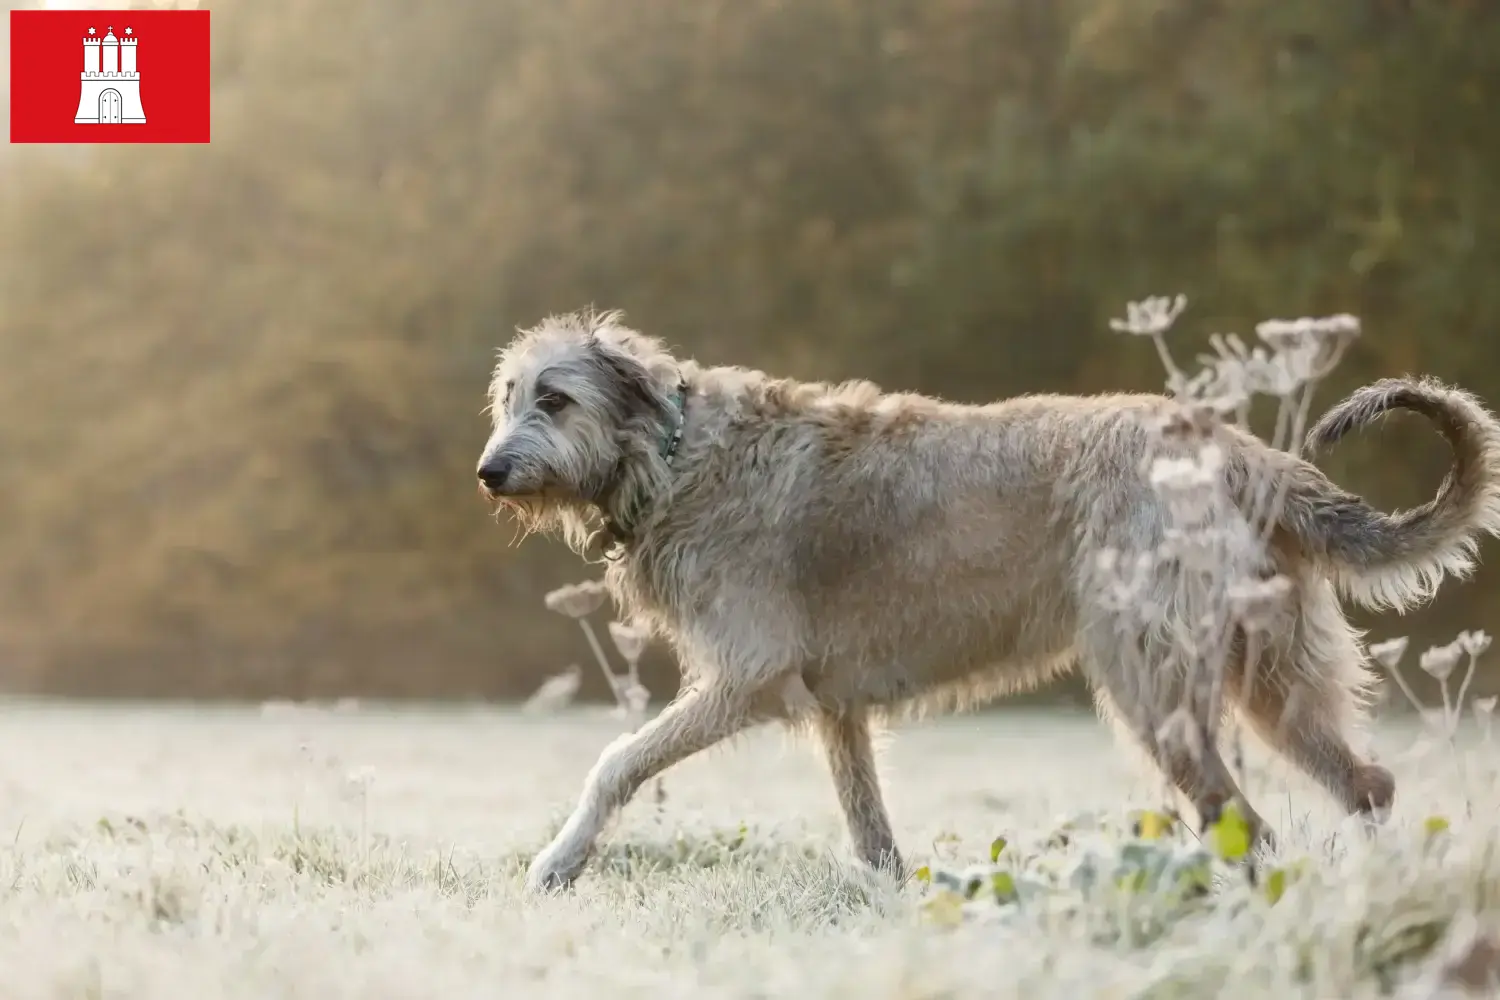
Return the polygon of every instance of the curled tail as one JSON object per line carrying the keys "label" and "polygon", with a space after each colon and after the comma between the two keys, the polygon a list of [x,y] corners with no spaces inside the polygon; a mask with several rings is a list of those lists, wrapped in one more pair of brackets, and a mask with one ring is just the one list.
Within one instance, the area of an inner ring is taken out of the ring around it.
{"label": "curled tail", "polygon": [[1309,456],[1397,409],[1418,413],[1432,422],[1450,445],[1454,463],[1434,498],[1417,507],[1394,513],[1379,512],[1363,499],[1339,488],[1308,463],[1297,462],[1279,520],[1281,527],[1299,540],[1309,554],[1326,562],[1340,591],[1366,607],[1404,609],[1430,598],[1447,575],[1463,578],[1472,573],[1480,535],[1500,536],[1500,422],[1472,395],[1429,378],[1386,379],[1359,389],[1329,410],[1307,434],[1306,446]]}

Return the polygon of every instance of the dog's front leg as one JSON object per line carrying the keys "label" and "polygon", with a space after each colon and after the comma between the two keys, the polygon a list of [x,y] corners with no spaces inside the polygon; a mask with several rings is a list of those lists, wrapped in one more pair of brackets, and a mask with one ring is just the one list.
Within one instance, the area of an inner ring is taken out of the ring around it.
{"label": "dog's front leg", "polygon": [[699,688],[689,688],[636,732],[623,735],[605,749],[587,778],[580,800],[563,828],[533,862],[526,877],[529,890],[544,892],[569,885],[580,873],[605,825],[646,781],[681,760],[733,736],[752,722],[750,692],[714,684]]}

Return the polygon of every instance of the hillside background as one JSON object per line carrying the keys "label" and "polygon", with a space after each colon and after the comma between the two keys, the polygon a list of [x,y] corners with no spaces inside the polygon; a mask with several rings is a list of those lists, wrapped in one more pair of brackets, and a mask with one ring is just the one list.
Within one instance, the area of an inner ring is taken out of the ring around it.
{"label": "hillside background", "polygon": [[[1174,340],[1185,357],[1214,330],[1249,333],[1258,318],[1349,311],[1362,317],[1367,335],[1317,402],[1321,409],[1358,381],[1428,371],[1500,403],[1500,12],[1492,0],[654,0],[220,0],[214,4],[214,141],[203,147],[6,148],[0,163],[0,683],[8,691],[143,697],[515,697],[588,650],[574,625],[541,609],[545,590],[594,573],[556,544],[492,523],[472,481],[486,431],[483,392],[496,348],[544,314],[597,304],[702,359],[981,400],[1027,391],[1160,388],[1163,374],[1150,345],[1108,331],[1127,299],[1183,291],[1192,304]],[[1386,506],[1416,503],[1434,491],[1447,462],[1440,440],[1418,424],[1394,423],[1325,459],[1330,475]],[[1486,545],[1488,568],[1417,615],[1366,620],[1374,639],[1409,633],[1421,645],[1500,623],[1500,547]],[[672,692],[670,664],[657,653],[646,679],[660,697]],[[585,693],[605,695],[591,667]]]}

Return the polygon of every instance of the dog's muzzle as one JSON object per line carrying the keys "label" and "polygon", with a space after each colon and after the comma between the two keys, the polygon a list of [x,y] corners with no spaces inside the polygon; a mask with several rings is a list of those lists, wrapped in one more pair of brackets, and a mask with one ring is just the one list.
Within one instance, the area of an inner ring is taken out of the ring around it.
{"label": "dog's muzzle", "polygon": [[478,479],[486,491],[493,495],[501,495],[505,493],[506,484],[514,468],[514,464],[510,459],[503,456],[496,456],[481,463],[477,470]]}

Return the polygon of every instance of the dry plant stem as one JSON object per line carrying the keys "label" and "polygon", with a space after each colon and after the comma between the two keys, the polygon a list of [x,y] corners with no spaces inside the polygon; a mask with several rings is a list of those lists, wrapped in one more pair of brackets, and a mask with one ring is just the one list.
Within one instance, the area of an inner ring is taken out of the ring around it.
{"label": "dry plant stem", "polygon": [[[1301,388],[1301,398],[1297,401],[1296,410],[1291,429],[1291,443],[1277,446],[1282,450],[1288,451],[1295,456],[1300,454],[1302,441],[1315,382],[1309,381]],[[1290,485],[1290,476],[1285,476],[1280,478],[1274,500],[1265,513],[1266,520],[1259,530],[1263,541],[1268,540],[1276,522],[1276,517],[1285,500],[1286,493]]]}
{"label": "dry plant stem", "polygon": [[[1257,475],[1253,480],[1254,499],[1249,520],[1253,531],[1265,541],[1274,525],[1278,509],[1284,502],[1288,480],[1285,476],[1273,484],[1269,476]],[[1309,388],[1304,391],[1300,400],[1295,401],[1298,390],[1294,389],[1279,398],[1276,426],[1271,442],[1273,449],[1289,451],[1287,439],[1300,443],[1301,430],[1305,422],[1307,403],[1312,396]]]}
{"label": "dry plant stem", "polygon": [[1453,705],[1453,711],[1456,718],[1461,717],[1464,701],[1473,678],[1477,670],[1478,658],[1477,654],[1469,653],[1468,662],[1464,677]]}
{"label": "dry plant stem", "polygon": [[[1310,373],[1300,386],[1287,396],[1283,396],[1278,411],[1277,433],[1273,439],[1272,446],[1300,457],[1313,392],[1318,384],[1337,367],[1348,348],[1348,341],[1336,342],[1322,365]],[[1266,513],[1266,521],[1261,530],[1263,540],[1268,539],[1271,530],[1289,487],[1289,480],[1284,477],[1279,484],[1274,504]],[[1286,412],[1290,396],[1296,396],[1299,388],[1301,394],[1296,403],[1289,441],[1283,440],[1283,416]]]}
{"label": "dry plant stem", "polygon": [[1184,383],[1182,373],[1172,357],[1170,351],[1165,342],[1164,331],[1152,332],[1150,337],[1168,374],[1168,384],[1175,390]]}
{"label": "dry plant stem", "polygon": [[[1261,637],[1259,632],[1247,630],[1245,652],[1243,685],[1246,692],[1255,691],[1261,647]],[[1244,776],[1243,732],[1237,725],[1233,730],[1233,769],[1237,776]]]}
{"label": "dry plant stem", "polygon": [[606,657],[594,631],[588,621],[584,618],[577,618],[579,623],[592,649],[608,683],[617,703],[628,710],[629,706],[620,688],[619,682],[610,668]]}
{"label": "dry plant stem", "polygon": [[1407,682],[1398,665],[1393,664],[1388,668],[1391,675],[1397,682],[1398,686],[1414,709],[1420,714],[1425,708]]}
{"label": "dry plant stem", "polygon": [[[1200,664],[1209,679],[1210,691],[1209,705],[1217,706],[1220,702],[1224,669],[1233,635],[1233,627],[1219,626],[1217,636],[1205,643],[1205,649]],[[1173,395],[1180,398],[1187,384],[1165,341],[1164,330],[1151,334],[1151,339],[1168,374],[1168,386]],[[1208,613],[1213,607],[1221,606],[1225,597],[1226,581],[1216,578],[1211,585],[1210,608],[1202,609]],[[1217,738],[1221,720],[1218,712],[1210,711],[1205,727],[1210,741]],[[1189,689],[1196,681],[1191,663],[1184,663],[1184,669],[1189,678]],[[1184,702],[1192,698],[1190,690],[1184,690]],[[1207,442],[1199,442],[1199,449]],[[1199,620],[1195,614],[1192,620]]]}

